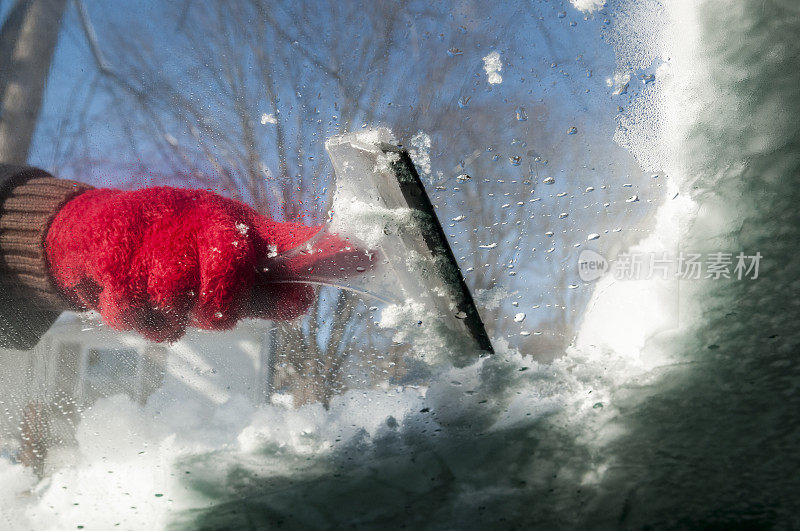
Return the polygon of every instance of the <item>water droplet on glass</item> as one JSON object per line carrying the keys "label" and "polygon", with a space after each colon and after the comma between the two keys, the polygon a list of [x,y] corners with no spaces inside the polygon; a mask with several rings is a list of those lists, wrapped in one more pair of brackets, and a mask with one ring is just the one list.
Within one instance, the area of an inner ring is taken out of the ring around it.
{"label": "water droplet on glass", "polygon": [[453,218],[452,217],[452,221],[457,222],[463,221],[465,218],[465,216],[464,215],[460,215]]}
{"label": "water droplet on glass", "polygon": [[528,118],[527,114],[524,107],[521,106],[517,108],[516,113],[516,117],[518,121],[526,121]]}
{"label": "water droplet on glass", "polygon": [[496,247],[497,247],[497,243],[493,243],[489,244],[479,245],[479,248],[484,249],[492,249]]}
{"label": "water droplet on glass", "polygon": [[521,312],[519,313],[517,313],[514,317],[514,322],[521,322],[525,320],[526,314]]}
{"label": "water droplet on glass", "polygon": [[470,96],[467,96],[459,98],[458,103],[459,108],[466,108],[469,106],[469,102],[471,98]]}
{"label": "water droplet on glass", "polygon": [[626,202],[629,203],[635,202],[639,201],[638,195],[634,195],[627,199],[626,198]]}
{"label": "water droplet on glass", "polygon": [[555,179],[551,176],[547,177],[542,181],[545,184],[553,184],[555,181]]}
{"label": "water droplet on glass", "polygon": [[596,233],[592,233],[587,236],[587,240],[591,241],[594,240],[598,239],[600,236],[600,235]]}
{"label": "water droplet on glass", "polygon": [[460,311],[456,313],[455,316],[458,319],[465,319],[467,316],[466,312]]}
{"label": "water droplet on glass", "polygon": [[594,187],[590,186],[585,189],[585,192],[590,192],[594,191]]}
{"label": "water droplet on glass", "polygon": [[551,231],[547,231],[546,233],[545,231],[545,236],[549,237],[553,237],[554,233]]}
{"label": "water droplet on glass", "polygon": [[563,212],[559,214],[559,219],[563,219],[567,217],[568,217],[569,214],[565,212]]}
{"label": "water droplet on glass", "polygon": [[509,158],[510,163],[515,166],[519,166],[521,162],[521,157],[517,155],[514,155]]}
{"label": "water droplet on glass", "polygon": [[471,179],[471,178],[472,177],[467,174],[461,174],[457,176],[456,179],[463,182],[468,181]]}
{"label": "water droplet on glass", "polygon": [[460,49],[456,47],[452,47],[447,50],[448,55],[452,57],[457,56],[463,55],[463,51]]}

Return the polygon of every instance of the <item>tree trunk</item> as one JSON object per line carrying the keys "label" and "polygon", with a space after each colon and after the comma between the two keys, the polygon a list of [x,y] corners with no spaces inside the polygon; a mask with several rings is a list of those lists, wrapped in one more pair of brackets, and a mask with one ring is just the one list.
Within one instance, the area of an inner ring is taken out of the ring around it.
{"label": "tree trunk", "polygon": [[48,74],[67,0],[19,0],[12,9],[0,33],[0,63],[4,67],[0,72],[0,113],[0,162],[24,164],[27,160],[47,81]]}

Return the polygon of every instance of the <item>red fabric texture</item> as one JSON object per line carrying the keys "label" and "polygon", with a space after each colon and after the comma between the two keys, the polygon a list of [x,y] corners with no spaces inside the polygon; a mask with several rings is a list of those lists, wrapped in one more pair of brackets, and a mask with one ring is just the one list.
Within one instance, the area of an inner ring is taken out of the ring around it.
{"label": "red fabric texture", "polygon": [[275,283],[276,279],[289,279],[339,253],[354,253],[345,240],[327,234],[311,253],[293,253],[296,257],[270,269],[270,256],[290,250],[312,238],[321,228],[291,223],[279,223],[259,214],[249,206],[208,191],[156,187],[133,191],[98,189],[87,191],[66,204],[52,221],[46,239],[46,252],[51,274],[65,297],[81,308],[98,310],[108,325],[120,330],[136,330],[153,341],[175,341],[183,335],[188,324],[212,330],[230,329],[240,317],[257,317],[278,320],[292,319],[305,313],[313,301],[315,291],[307,284]]}

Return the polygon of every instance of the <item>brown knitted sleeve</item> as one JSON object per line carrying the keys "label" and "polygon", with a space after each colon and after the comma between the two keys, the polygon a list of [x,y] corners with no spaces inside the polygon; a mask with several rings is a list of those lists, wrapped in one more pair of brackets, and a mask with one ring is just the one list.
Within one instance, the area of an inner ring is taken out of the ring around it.
{"label": "brown knitted sleeve", "polygon": [[44,244],[50,223],[63,205],[76,196],[93,187],[78,182],[56,179],[45,172],[32,169],[18,176],[4,188],[0,205],[0,288],[13,298],[42,309],[57,310],[76,309],[62,297],[50,274]]}

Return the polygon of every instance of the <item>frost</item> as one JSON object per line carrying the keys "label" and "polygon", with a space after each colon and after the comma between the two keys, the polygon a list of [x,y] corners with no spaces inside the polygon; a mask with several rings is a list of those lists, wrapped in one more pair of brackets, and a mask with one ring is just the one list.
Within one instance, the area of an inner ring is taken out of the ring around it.
{"label": "frost", "polygon": [[626,73],[618,72],[614,74],[613,78],[606,79],[606,83],[608,87],[612,88],[612,95],[618,95],[627,94],[628,89],[630,80],[630,74]]}
{"label": "frost", "polygon": [[487,77],[488,84],[498,84],[502,83],[503,79],[499,72],[502,70],[502,63],[499,52],[494,51],[483,57],[483,67]]}
{"label": "frost", "polygon": [[[385,131],[379,128],[375,128],[373,129],[369,129],[352,134],[354,138],[355,142],[368,146],[373,146],[378,144],[383,141],[394,141],[388,137]],[[354,141],[353,139],[344,137],[340,138],[339,142],[343,144],[348,144]],[[336,142],[335,137],[328,140],[327,143]]]}
{"label": "frost", "polygon": [[431,143],[431,139],[429,135],[421,131],[410,139],[411,148],[409,149],[409,153],[412,159],[419,170],[421,175],[426,177],[430,177],[431,171],[431,160],[430,155]]}
{"label": "frost", "polygon": [[435,309],[415,300],[409,300],[403,303],[389,305],[382,310],[379,323],[380,327],[394,330],[393,342],[413,342],[413,355],[429,364],[439,365],[445,364],[451,359],[459,358],[472,351],[472,342],[463,332],[454,330],[446,325],[440,313]]}
{"label": "frost", "polygon": [[493,310],[499,308],[503,301],[511,295],[503,285],[496,285],[489,289],[480,289],[475,292],[474,297],[477,305],[481,308],[489,310]]}
{"label": "frost", "polygon": [[338,227],[346,227],[347,234],[360,240],[369,247],[375,247],[381,241],[386,231],[395,231],[411,221],[413,213],[411,209],[390,209],[372,203],[368,203],[353,197],[348,201],[336,202],[337,209],[333,214],[333,218]]}
{"label": "frost", "polygon": [[399,153],[390,152],[389,153],[381,154],[376,157],[376,166],[374,171],[379,173],[384,172],[388,172],[392,171],[392,164],[399,160]]}

